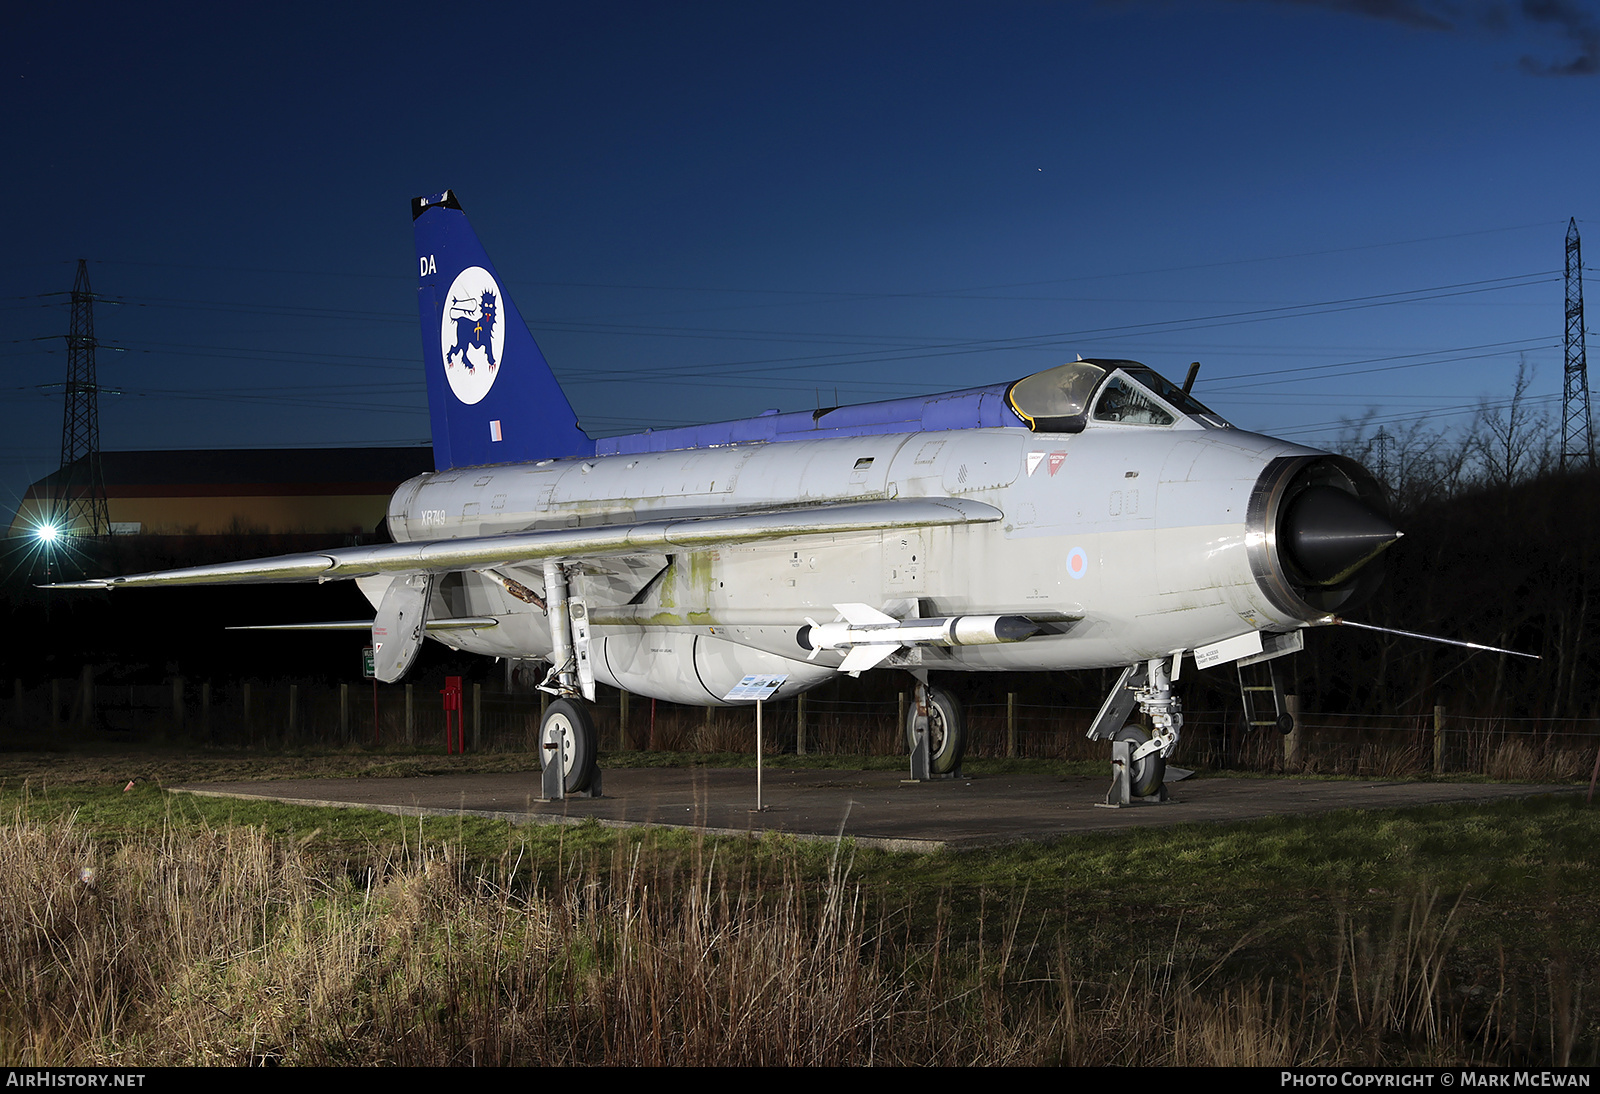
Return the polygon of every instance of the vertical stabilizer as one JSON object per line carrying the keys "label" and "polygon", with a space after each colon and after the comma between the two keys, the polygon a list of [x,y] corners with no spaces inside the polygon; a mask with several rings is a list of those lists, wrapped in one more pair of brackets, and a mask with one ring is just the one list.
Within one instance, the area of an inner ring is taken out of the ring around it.
{"label": "vertical stabilizer", "polygon": [[592,454],[595,443],[577,427],[576,416],[451,190],[439,195],[412,199],[414,230],[419,266],[419,304],[435,460],[437,469]]}

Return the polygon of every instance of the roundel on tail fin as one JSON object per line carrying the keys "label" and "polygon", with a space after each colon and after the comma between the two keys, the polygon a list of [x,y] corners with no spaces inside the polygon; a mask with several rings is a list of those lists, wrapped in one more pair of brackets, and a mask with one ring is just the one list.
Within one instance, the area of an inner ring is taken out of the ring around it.
{"label": "roundel on tail fin", "polygon": [[504,296],[492,273],[480,266],[470,266],[456,276],[444,298],[440,326],[440,346],[446,378],[455,397],[464,404],[476,404],[486,397],[500,371],[505,341]]}

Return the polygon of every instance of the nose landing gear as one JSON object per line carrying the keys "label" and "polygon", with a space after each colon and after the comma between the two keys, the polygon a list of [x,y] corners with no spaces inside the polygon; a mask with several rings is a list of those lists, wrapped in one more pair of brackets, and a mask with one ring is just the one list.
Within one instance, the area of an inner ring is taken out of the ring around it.
{"label": "nose landing gear", "polygon": [[[1139,802],[1163,802],[1169,800],[1165,787],[1166,762],[1179,740],[1182,724],[1181,701],[1173,694],[1172,683],[1181,662],[1182,652],[1172,654],[1172,676],[1168,675],[1165,656],[1128,666],[1097,715],[1087,735],[1091,739],[1108,740],[1112,745],[1112,784],[1104,804],[1109,807],[1123,807]],[[1140,726],[1127,722],[1136,704],[1148,718],[1153,732],[1147,734]]]}

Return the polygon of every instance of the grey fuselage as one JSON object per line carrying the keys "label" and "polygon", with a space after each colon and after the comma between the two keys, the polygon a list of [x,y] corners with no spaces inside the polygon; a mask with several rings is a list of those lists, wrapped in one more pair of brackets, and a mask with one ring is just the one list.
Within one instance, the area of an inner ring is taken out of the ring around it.
{"label": "grey fuselage", "polygon": [[[571,587],[589,614],[595,678],[636,693],[683,703],[714,704],[747,672],[788,675],[780,696],[805,690],[837,674],[841,652],[805,650],[796,637],[809,622],[831,622],[838,603],[910,603],[921,617],[1009,613],[1046,621],[1045,631],[1024,641],[923,651],[922,667],[958,671],[1042,671],[1120,666],[1256,631],[1288,631],[1324,618],[1340,597],[1302,587],[1276,539],[1288,497],[1307,483],[1331,481],[1354,494],[1359,468],[1340,457],[1186,416],[1167,426],[1093,421],[1076,434],[981,428],[720,446],[455,469],[418,476],[400,486],[389,505],[389,528],[397,542],[434,541],[518,531],[593,527],[886,499],[961,497],[992,506],[1002,515],[991,523],[839,535],[815,535],[684,552],[582,560]],[[430,636],[461,650],[499,657],[548,658],[553,650],[549,620],[526,593],[543,594],[542,566],[535,562],[446,575],[432,597],[430,619],[489,617],[497,626],[437,631]],[[377,606],[393,577],[360,578],[363,593]]]}

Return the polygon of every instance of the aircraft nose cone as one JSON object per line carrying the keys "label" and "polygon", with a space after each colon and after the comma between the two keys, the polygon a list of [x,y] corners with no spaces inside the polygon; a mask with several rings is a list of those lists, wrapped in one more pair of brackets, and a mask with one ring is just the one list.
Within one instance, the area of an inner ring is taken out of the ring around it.
{"label": "aircraft nose cone", "polygon": [[1402,535],[1386,518],[1349,493],[1327,485],[1310,486],[1292,499],[1284,522],[1285,547],[1294,564],[1311,580],[1322,585],[1334,584],[1344,580],[1369,562]]}

